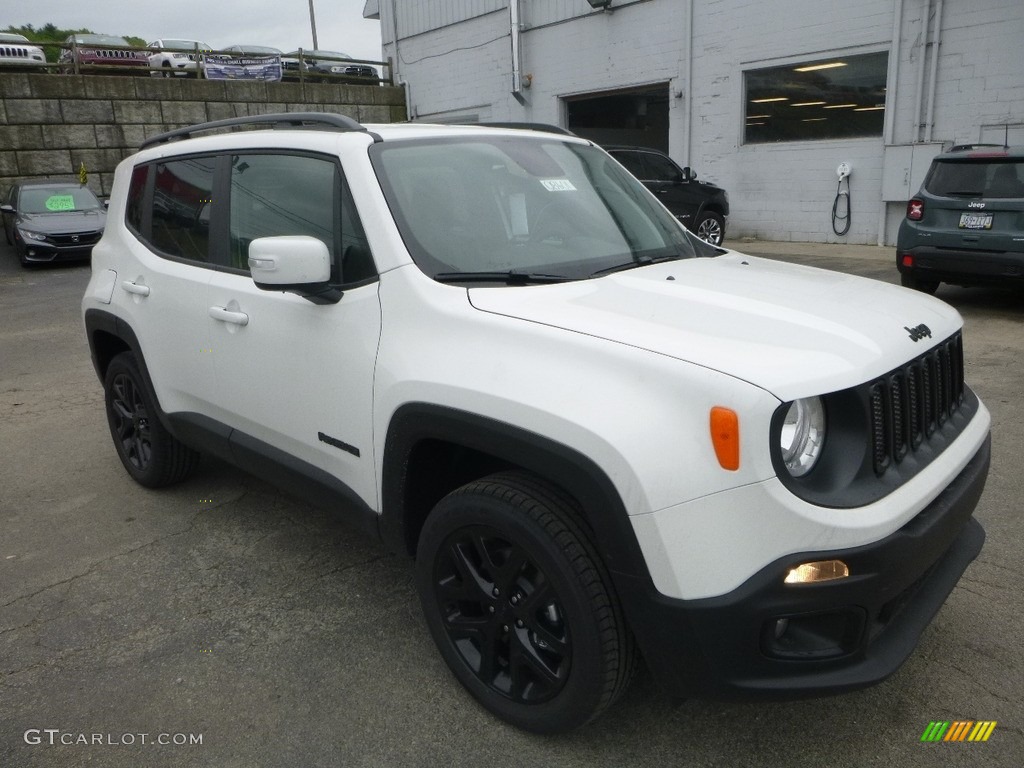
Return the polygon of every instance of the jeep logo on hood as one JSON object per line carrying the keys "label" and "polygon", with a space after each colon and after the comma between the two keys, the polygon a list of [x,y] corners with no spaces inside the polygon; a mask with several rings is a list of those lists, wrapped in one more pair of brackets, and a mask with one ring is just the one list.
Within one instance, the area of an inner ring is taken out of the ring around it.
{"label": "jeep logo on hood", "polygon": [[904,326],[904,328],[909,334],[910,339],[915,342],[916,342],[923,338],[931,338],[932,334],[928,326],[924,324],[920,324],[912,328]]}
{"label": "jeep logo on hood", "polygon": [[968,203],[968,207],[974,209],[982,209],[986,207],[986,203],[979,201],[972,201]]}

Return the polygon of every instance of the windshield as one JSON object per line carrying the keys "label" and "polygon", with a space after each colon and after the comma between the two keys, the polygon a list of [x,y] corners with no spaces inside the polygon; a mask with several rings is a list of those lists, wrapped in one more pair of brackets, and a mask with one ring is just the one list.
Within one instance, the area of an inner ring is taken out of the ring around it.
{"label": "windshield", "polygon": [[122,37],[105,35],[87,34],[75,36],[75,41],[80,44],[96,44],[122,46],[127,46],[130,44]]}
{"label": "windshield", "polygon": [[101,208],[101,204],[92,192],[86,187],[57,185],[41,187],[28,187],[21,190],[18,203],[18,212],[28,214],[60,213],[97,210]]}
{"label": "windshield", "polygon": [[604,272],[670,258],[693,257],[695,253],[684,230],[629,173],[596,147],[544,137],[499,137],[491,136],[374,144],[369,153],[405,243],[418,266],[431,277],[457,282],[460,275],[513,273],[542,275],[548,278],[582,279]]}
{"label": "windshield", "polygon": [[0,42],[17,43],[26,43],[30,41],[23,35],[12,33],[0,33]]}
{"label": "windshield", "polygon": [[184,49],[194,49],[197,45],[200,50],[210,50],[210,47],[205,43],[199,41],[185,40],[163,40],[163,48]]}
{"label": "windshield", "polygon": [[925,182],[925,189],[932,194],[939,196],[968,196],[992,198],[1024,198],[1024,160],[1004,158],[972,159],[941,161],[935,162]]}
{"label": "windshield", "polygon": [[269,55],[281,55],[281,51],[272,47],[245,45],[247,46],[233,46],[227,50],[239,52],[246,54]]}

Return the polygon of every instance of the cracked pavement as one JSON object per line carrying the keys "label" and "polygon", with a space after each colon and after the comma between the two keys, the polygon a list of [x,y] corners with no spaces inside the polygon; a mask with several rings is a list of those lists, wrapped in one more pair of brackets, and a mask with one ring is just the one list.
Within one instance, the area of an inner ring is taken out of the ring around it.
{"label": "cracked pavement", "polygon": [[[824,700],[765,704],[673,701],[643,672],[625,699],[595,724],[563,738],[542,738],[521,733],[489,717],[458,687],[436,652],[421,617],[410,563],[328,513],[295,502],[261,481],[208,458],[183,485],[154,493],[132,483],[117,461],[104,418],[101,387],[91,365],[78,310],[89,269],[81,264],[23,271],[7,247],[0,247],[0,641],[0,766],[480,766],[820,766],[1019,766],[1024,749],[1024,594],[1016,580],[1024,575],[1020,456],[1024,455],[1024,335],[1024,294],[942,287],[939,294],[965,315],[967,377],[993,414],[993,466],[977,515],[987,530],[987,543],[906,664],[888,681],[865,691]],[[897,282],[891,249],[800,247],[734,243],[738,249]],[[125,734],[202,734],[202,744],[184,745],[25,743],[29,729],[120,738]],[[921,744],[920,735],[931,720],[998,720],[989,742],[982,744]]]}

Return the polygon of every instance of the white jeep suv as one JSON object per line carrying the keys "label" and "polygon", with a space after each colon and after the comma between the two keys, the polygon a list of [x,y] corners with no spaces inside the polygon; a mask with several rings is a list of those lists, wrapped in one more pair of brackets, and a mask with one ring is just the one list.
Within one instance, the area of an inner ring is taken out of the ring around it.
{"label": "white jeep suv", "polygon": [[[902,663],[982,545],[985,534],[973,515],[989,466],[989,413],[963,380],[962,318],[937,299],[880,282],[767,261],[698,241],[627,171],[593,143],[572,136],[498,128],[360,124],[339,115],[291,114],[232,119],[181,129],[151,139],[116,170],[106,232],[95,248],[82,312],[115,447],[129,475],[150,488],[182,481],[205,452],[228,460],[301,498],[337,510],[392,547],[413,556],[425,620],[452,673],[485,707],[513,724],[538,732],[564,731],[594,719],[622,694],[640,657],[670,690],[685,695],[765,697],[809,696],[860,688],[884,679]],[[254,130],[198,136],[243,125]]]}

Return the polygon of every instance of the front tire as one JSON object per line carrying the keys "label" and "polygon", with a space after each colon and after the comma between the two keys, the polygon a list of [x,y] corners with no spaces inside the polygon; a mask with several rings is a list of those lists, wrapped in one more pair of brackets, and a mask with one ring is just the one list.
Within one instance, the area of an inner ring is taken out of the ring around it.
{"label": "front tire", "polygon": [[696,235],[702,240],[716,246],[720,246],[724,238],[724,219],[717,213],[706,211],[700,215],[696,222],[693,230]]}
{"label": "front tire", "polygon": [[595,719],[622,694],[630,682],[636,662],[635,647],[606,570],[595,551],[574,501],[558,488],[526,473],[504,472],[468,484],[441,499],[424,524],[417,554],[417,583],[428,627],[445,661],[462,684],[489,711],[520,728],[539,733],[565,732]]}
{"label": "front tire", "polygon": [[127,472],[141,485],[152,488],[167,486],[184,480],[197,466],[200,454],[181,443],[166,430],[158,418],[155,402],[146,385],[133,353],[125,352],[113,358],[107,369],[104,382],[106,411],[111,435],[119,457]]}

